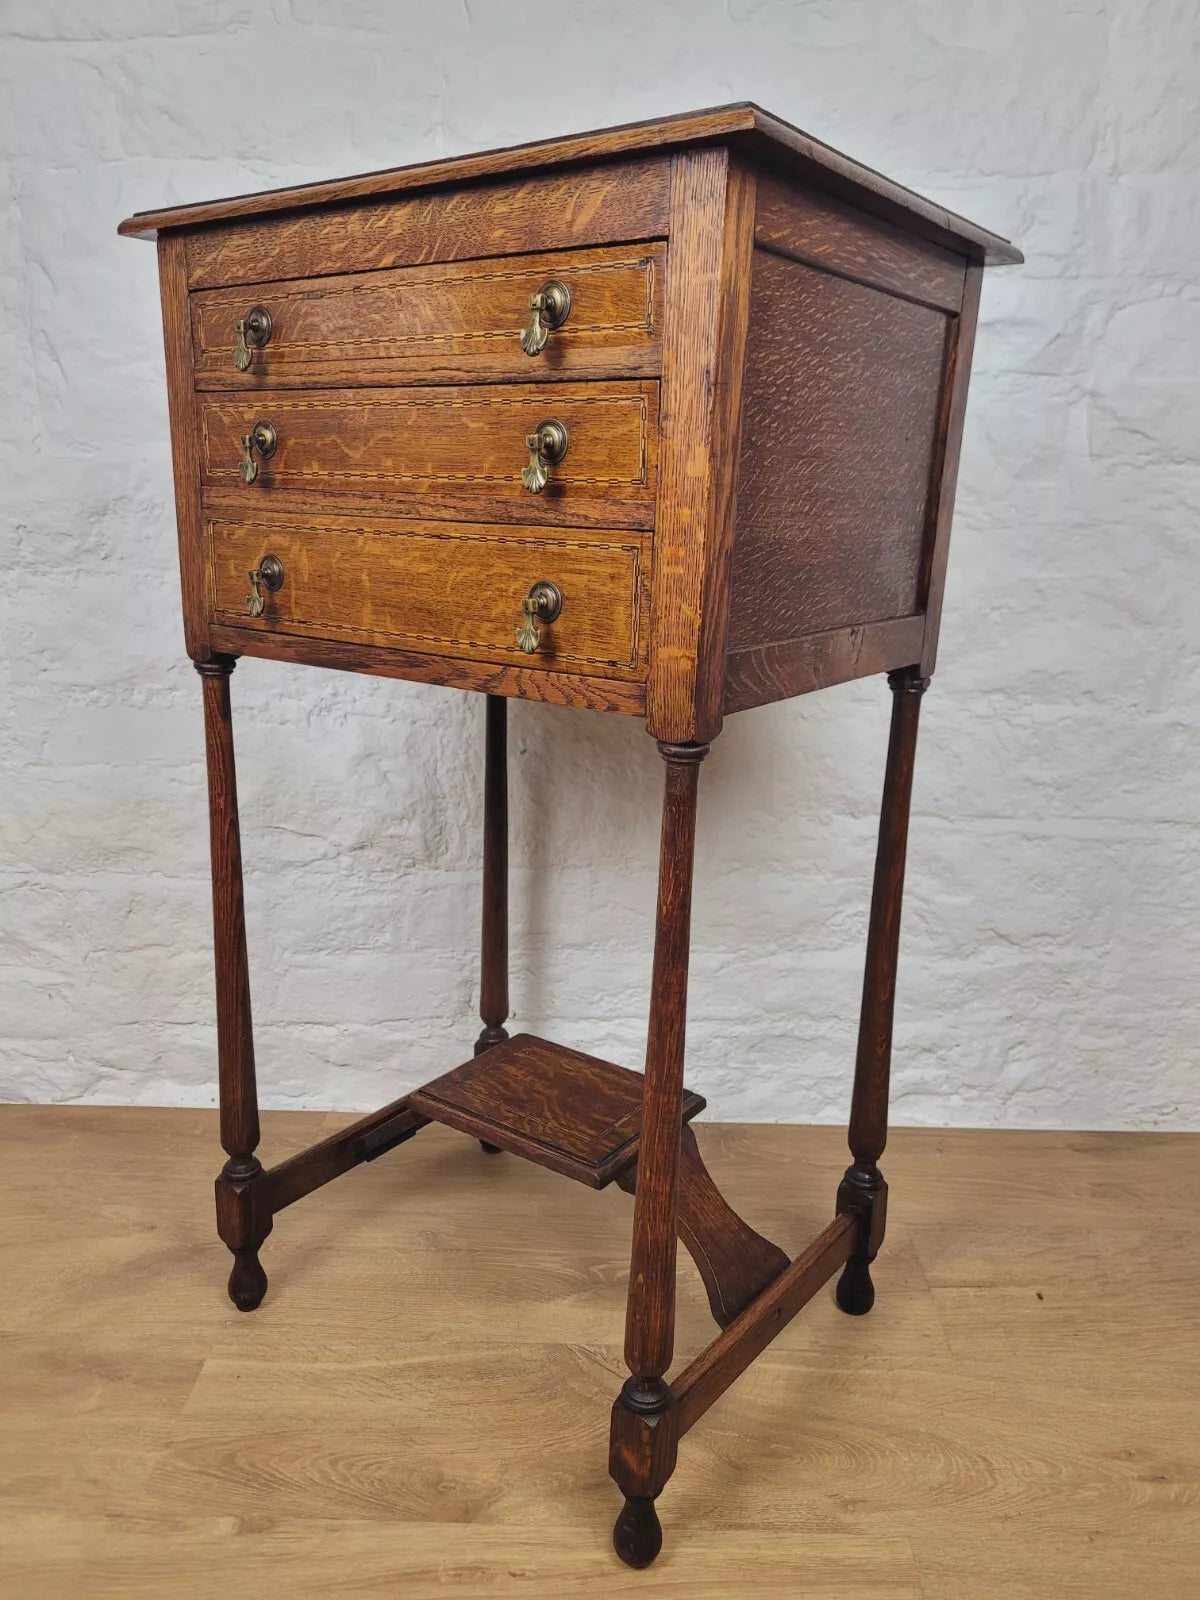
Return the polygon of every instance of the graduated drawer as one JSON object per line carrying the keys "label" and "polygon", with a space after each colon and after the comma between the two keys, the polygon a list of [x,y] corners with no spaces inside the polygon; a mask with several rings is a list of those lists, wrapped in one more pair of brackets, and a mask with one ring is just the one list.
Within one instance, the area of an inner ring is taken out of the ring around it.
{"label": "graduated drawer", "polygon": [[[557,538],[520,526],[336,519],[236,519],[213,515],[205,520],[210,613],[215,624],[583,674],[633,675],[641,662],[648,545],[636,533],[591,531]],[[555,583],[562,595],[561,615],[543,627],[537,651],[523,652],[516,641],[524,597],[543,580]],[[258,618],[249,614],[250,577],[272,555],[282,566],[282,580],[273,592],[259,584],[266,607]]]}
{"label": "graduated drawer", "polygon": [[[315,496],[329,497],[331,511],[340,496],[373,503],[383,500],[404,514],[571,520],[601,522],[615,514],[642,525],[652,516],[658,385],[645,382],[616,384],[503,385],[407,388],[386,390],[272,391],[237,397],[206,397],[199,403],[203,484],[210,490],[234,491],[251,511],[298,492],[309,506]],[[547,419],[559,420],[567,430],[567,455],[549,469],[549,481],[541,493],[531,493],[522,482],[522,470],[531,462],[527,438]],[[277,442],[269,458],[251,454],[257,475],[248,485],[239,475],[244,440],[261,420],[274,428]]]}
{"label": "graduated drawer", "polygon": [[[195,382],[202,389],[256,389],[264,387],[529,380],[577,376],[655,376],[661,368],[661,309],[664,245],[657,243],[411,267],[195,292],[190,297]],[[521,347],[521,333],[531,325],[530,298],[551,280],[565,285],[571,299],[565,322],[546,334],[544,346],[532,356]],[[266,344],[244,346],[245,371],[235,366],[236,322],[258,306],[269,312],[270,332]]]}

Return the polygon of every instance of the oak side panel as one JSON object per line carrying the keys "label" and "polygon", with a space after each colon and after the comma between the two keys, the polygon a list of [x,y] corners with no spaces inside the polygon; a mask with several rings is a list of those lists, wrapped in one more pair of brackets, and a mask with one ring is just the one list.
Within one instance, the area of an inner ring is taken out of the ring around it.
{"label": "oak side panel", "polygon": [[728,649],[735,652],[893,618],[909,617],[921,610],[921,571],[950,319],[942,313],[761,250],[754,251],[752,311],[748,342]]}
{"label": "oak side panel", "polygon": [[962,302],[966,260],[961,256],[872,217],[831,197],[806,190],[766,173],[759,178],[755,223],[756,245],[867,285],[957,314]]}
{"label": "oak side panel", "polygon": [[913,664],[919,657],[925,632],[925,616],[915,615],[805,635],[795,639],[733,651],[727,657],[726,714],[813,691],[861,677],[888,672]]}
{"label": "oak side panel", "polygon": [[180,570],[185,646],[194,662],[208,659],[210,652],[208,641],[203,538],[200,511],[200,464],[193,389],[191,340],[184,239],[178,235],[163,235],[158,242],[158,257]]}
{"label": "oak side panel", "polygon": [[932,675],[936,662],[957,477],[979,305],[983,268],[973,264],[968,270],[962,309],[953,331],[949,369],[943,398],[942,449],[935,476],[935,504],[933,536],[929,543],[927,563],[923,577],[926,623],[920,662],[923,677]]}
{"label": "oak side panel", "polygon": [[661,237],[668,231],[669,163],[658,158],[482,185],[472,184],[410,197],[239,222],[193,231],[188,236],[189,283],[192,289],[587,246]]}
{"label": "oak side panel", "polygon": [[755,173],[719,147],[688,152],[676,158],[673,168],[661,401],[660,471],[652,605],[652,650],[647,688],[647,730],[655,739],[675,742],[708,741],[719,732],[723,713],[725,642],[735,474],[741,418],[741,389],[749,301],[755,189]]}

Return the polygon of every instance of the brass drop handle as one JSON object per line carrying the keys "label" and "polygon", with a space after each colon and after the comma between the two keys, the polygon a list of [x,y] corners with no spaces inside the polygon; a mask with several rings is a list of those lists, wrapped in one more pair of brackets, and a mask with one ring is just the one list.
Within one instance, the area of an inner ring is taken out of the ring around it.
{"label": "brass drop handle", "polygon": [[557,620],[563,608],[563,596],[557,585],[546,579],[534,584],[522,602],[522,619],[516,631],[516,642],[521,651],[528,654],[535,654],[540,644],[541,634],[538,624],[550,624]]}
{"label": "brass drop handle", "polygon": [[255,455],[264,460],[268,459],[275,453],[278,443],[277,431],[270,422],[260,421],[255,424],[250,433],[241,436],[242,455],[238,469],[242,481],[248,485],[253,483],[259,475],[259,465]]}
{"label": "brass drop handle", "polygon": [[571,309],[571,295],[566,285],[558,280],[548,280],[531,298],[529,304],[532,313],[528,326],[521,331],[520,344],[528,356],[537,356],[545,346],[550,332],[560,328],[566,321]]}
{"label": "brass drop handle", "polygon": [[240,373],[250,368],[254,349],[262,349],[270,339],[272,331],[272,319],[266,308],[259,305],[252,308],[245,316],[235,320],[235,342],[233,350],[233,364]]}
{"label": "brass drop handle", "polygon": [[569,439],[566,427],[558,420],[547,420],[540,423],[536,431],[526,436],[526,444],[530,452],[530,462],[522,471],[522,484],[529,492],[537,494],[544,490],[550,480],[549,468],[561,462],[567,454]]}
{"label": "brass drop handle", "polygon": [[247,596],[247,610],[250,617],[261,617],[265,609],[267,593],[275,593],[281,588],[284,580],[284,569],[280,560],[271,553],[262,558],[258,568],[249,573],[250,590]]}

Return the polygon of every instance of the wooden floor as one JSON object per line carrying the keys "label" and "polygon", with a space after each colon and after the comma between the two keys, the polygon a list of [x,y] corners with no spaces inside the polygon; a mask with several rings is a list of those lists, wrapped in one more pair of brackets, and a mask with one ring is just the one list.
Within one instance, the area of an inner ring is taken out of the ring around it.
{"label": "wooden floor", "polygon": [[[598,1195],[438,1127],[283,1212],[263,1253],[272,1286],[260,1312],[240,1316],[223,1295],[228,1256],[212,1234],[215,1113],[0,1107],[0,1593],[8,1600],[155,1597],[529,1596],[818,1597],[822,1600],[1191,1599],[1200,1591],[1200,1136],[897,1132],[887,1154],[893,1213],[871,1317],[844,1318],[824,1290],[683,1442],[678,1469],[660,1502],[666,1542],[659,1563],[641,1575],[620,1567],[607,1543],[619,1498],[605,1471],[608,1410],[625,1372],[620,1358],[631,1202],[615,1188]],[[750,1221],[795,1253],[827,1221],[844,1155],[836,1129],[698,1126],[714,1176]],[[263,1156],[274,1162],[348,1119],[292,1113],[265,1116]],[[715,1333],[696,1273],[683,1265],[678,1351],[685,1358]]]}

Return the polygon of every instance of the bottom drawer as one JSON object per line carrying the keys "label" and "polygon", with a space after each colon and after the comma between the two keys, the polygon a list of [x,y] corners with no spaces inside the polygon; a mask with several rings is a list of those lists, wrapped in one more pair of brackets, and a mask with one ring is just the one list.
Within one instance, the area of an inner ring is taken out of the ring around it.
{"label": "bottom drawer", "polygon": [[[569,537],[547,536],[546,531],[498,525],[423,523],[367,524],[344,519],[307,525],[284,521],[236,521],[210,517],[206,523],[210,612],[214,622],[268,631],[363,643],[568,672],[637,672],[642,656],[641,616],[646,589],[641,535],[572,530]],[[538,623],[540,635],[535,653],[523,652],[516,641],[524,599],[538,582],[552,582],[562,594],[561,612],[553,623]],[[277,588],[249,580],[270,556],[280,564]],[[252,615],[257,595],[263,600],[261,616]]]}

